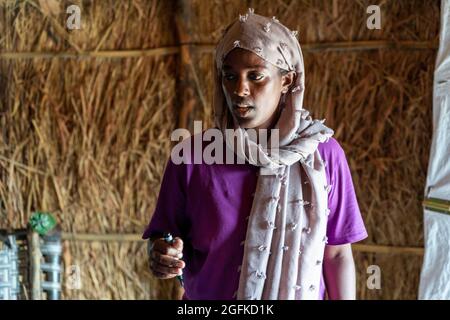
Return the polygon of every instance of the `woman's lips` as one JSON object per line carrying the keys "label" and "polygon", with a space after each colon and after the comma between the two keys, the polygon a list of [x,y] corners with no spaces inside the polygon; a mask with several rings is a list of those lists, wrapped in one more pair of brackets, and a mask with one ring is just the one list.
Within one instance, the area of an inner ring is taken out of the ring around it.
{"label": "woman's lips", "polygon": [[233,109],[238,116],[242,118],[245,117],[249,116],[250,114],[254,109],[253,107],[244,105],[235,105]]}

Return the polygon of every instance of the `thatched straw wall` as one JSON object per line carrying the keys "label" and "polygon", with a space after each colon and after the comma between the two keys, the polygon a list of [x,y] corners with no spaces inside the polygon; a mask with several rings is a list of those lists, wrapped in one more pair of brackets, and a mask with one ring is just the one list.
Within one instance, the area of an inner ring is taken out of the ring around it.
{"label": "thatched straw wall", "polygon": [[[7,76],[10,86],[2,103],[1,126],[2,130],[0,191],[1,195],[1,226],[24,226],[32,210],[47,210],[56,214],[65,232],[126,233],[141,232],[151,213],[170,146],[169,135],[176,125],[175,92],[176,55],[158,57],[103,59],[86,58],[20,59],[9,60],[2,74]],[[83,29],[63,33],[58,32],[57,23],[64,25],[64,9],[57,17],[48,16],[30,2],[10,2],[2,7],[9,26],[2,39],[4,50],[10,52],[75,52],[74,45],[81,50],[147,48],[173,45],[176,40],[170,20],[174,8],[169,1],[137,1],[133,3],[111,0],[79,3],[82,9]],[[80,265],[83,290],[66,290],[64,298],[141,298],[170,297],[171,293],[161,293],[147,269],[144,243],[95,243],[69,242],[64,257],[66,265]]]}
{"label": "thatched straw wall", "polygon": [[[56,214],[65,233],[140,233],[147,222],[154,206],[162,173],[170,148],[169,134],[178,124],[182,104],[180,84],[177,80],[181,64],[178,52],[142,57],[127,57],[124,51],[178,46],[180,42],[175,25],[176,1],[62,1],[58,7],[45,6],[45,1],[3,1],[0,10],[0,68],[2,89],[0,103],[0,228],[23,226],[33,210],[47,210]],[[423,245],[421,204],[431,135],[431,94],[436,42],[439,24],[439,1],[406,0],[373,2],[365,1],[197,1],[183,1],[190,12],[189,29],[190,43],[214,45],[223,27],[251,6],[260,14],[275,16],[290,28],[299,30],[306,66],[306,87],[305,106],[317,117],[326,119],[346,152],[351,167],[359,201],[369,234],[365,244],[404,247],[419,247]],[[64,263],[80,265],[83,290],[64,290],[64,298],[146,299],[175,297],[175,281],[157,281],[147,272],[144,242],[97,242],[65,241]],[[421,261],[421,255],[400,253],[390,254],[355,251],[358,276],[358,297],[364,299],[416,299]],[[189,121],[202,119],[211,124],[212,76],[211,46],[199,53],[192,45],[193,67],[198,78],[195,107],[189,114]],[[82,11],[82,29],[70,31],[64,28],[66,5],[77,3]],[[379,4],[382,11],[382,30],[366,29],[366,7],[371,4]],[[368,290],[366,286],[366,267],[373,264],[379,265],[382,273],[382,290]],[[25,52],[41,52],[65,53],[66,57],[39,57],[19,56]],[[86,57],[86,52],[94,54],[114,49],[115,58]],[[342,50],[325,50],[329,43],[355,41],[352,46],[337,44]],[[385,48],[398,43],[398,49]]]}

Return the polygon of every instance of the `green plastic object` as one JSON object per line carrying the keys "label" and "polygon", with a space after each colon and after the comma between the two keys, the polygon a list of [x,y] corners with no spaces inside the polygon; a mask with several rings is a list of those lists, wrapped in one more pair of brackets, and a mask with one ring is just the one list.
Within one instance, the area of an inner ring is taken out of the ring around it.
{"label": "green plastic object", "polygon": [[33,213],[30,218],[29,223],[32,229],[36,232],[42,236],[44,236],[56,226],[56,220],[50,213],[46,212],[42,212],[38,211]]}

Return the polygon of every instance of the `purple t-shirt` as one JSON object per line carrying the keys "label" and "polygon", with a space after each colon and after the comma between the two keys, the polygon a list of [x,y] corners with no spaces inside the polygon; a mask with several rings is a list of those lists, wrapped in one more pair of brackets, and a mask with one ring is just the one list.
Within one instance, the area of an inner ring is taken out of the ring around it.
{"label": "purple t-shirt", "polygon": [[[187,263],[184,269],[185,287],[184,299],[203,299],[226,300],[235,299],[240,274],[238,268],[242,263],[244,248],[240,243],[245,240],[247,224],[246,218],[250,213],[253,199],[252,195],[256,188],[258,167],[248,164],[187,164],[175,165],[170,159],[166,167],[155,211],[143,237],[145,239],[155,232],[171,232],[174,237],[179,236],[184,241],[183,260]],[[359,209],[350,172],[343,149],[333,137],[328,142],[319,144],[319,151],[326,165],[327,182],[331,187],[328,206],[330,210],[327,229],[328,245],[338,245],[360,241],[368,236]],[[318,299],[323,299],[326,291],[323,275]]]}

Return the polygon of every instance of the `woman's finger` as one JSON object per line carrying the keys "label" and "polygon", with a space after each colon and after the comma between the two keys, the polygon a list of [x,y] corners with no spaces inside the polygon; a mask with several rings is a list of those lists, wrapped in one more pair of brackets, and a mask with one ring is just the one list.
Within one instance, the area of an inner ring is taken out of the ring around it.
{"label": "woman's finger", "polygon": [[152,263],[152,267],[154,271],[165,274],[178,275],[182,273],[182,269],[180,268],[173,267],[173,268],[163,265],[154,261]]}

